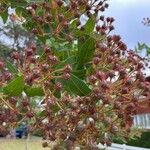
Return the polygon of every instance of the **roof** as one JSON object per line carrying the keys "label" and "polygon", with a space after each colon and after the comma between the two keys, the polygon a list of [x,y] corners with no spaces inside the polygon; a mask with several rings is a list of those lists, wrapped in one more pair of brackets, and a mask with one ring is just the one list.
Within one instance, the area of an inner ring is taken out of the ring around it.
{"label": "roof", "polygon": [[[137,114],[141,114],[150,113],[150,98],[146,99],[144,99],[139,102],[139,106],[137,112]],[[144,79],[148,82],[150,82],[150,76],[149,76]]]}
{"label": "roof", "polygon": [[141,100],[143,101],[139,102],[139,106],[137,110],[137,114],[141,114],[150,113],[150,99],[146,100]]}

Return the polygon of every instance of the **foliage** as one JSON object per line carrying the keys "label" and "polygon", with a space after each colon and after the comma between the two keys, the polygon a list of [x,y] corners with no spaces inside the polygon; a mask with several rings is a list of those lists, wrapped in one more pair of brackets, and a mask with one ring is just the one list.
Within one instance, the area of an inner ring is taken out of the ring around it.
{"label": "foliage", "polygon": [[150,60],[150,47],[145,43],[138,43],[136,47],[135,48],[135,52],[141,56],[143,60],[144,62],[145,60],[145,68],[149,68],[148,67],[150,68],[150,62],[149,64]]}
{"label": "foliage", "polygon": [[145,49],[146,51],[146,56],[149,56],[150,54],[150,48],[147,44],[143,43],[138,43],[138,44],[135,48],[136,52],[139,53],[143,50]]}
{"label": "foliage", "polygon": [[[2,126],[5,121],[7,127],[13,126],[14,127],[22,121],[28,121],[30,124],[30,132],[40,129],[44,135],[43,147],[49,147],[49,140],[55,143],[54,149],[65,149],[72,150],[77,146],[83,149],[97,149],[97,143],[111,145],[111,136],[119,134],[125,139],[130,135],[130,129],[133,123],[133,118],[139,105],[139,99],[148,97],[150,92],[150,83],[146,82],[142,71],[144,67],[144,61],[136,54],[132,51],[128,51],[126,46],[121,40],[120,35],[112,35],[108,34],[114,29],[113,23],[115,18],[110,17],[98,16],[98,14],[108,8],[107,0],[101,1],[84,0],[72,1],[52,0],[48,1],[31,3],[25,0],[17,1],[8,0],[1,3],[2,8],[14,7],[17,15],[15,19],[19,21],[25,29],[35,35],[37,39],[43,43],[40,50],[40,55],[37,51],[37,45],[33,42],[26,46],[23,52],[14,51],[11,56],[15,66],[11,63],[0,61],[0,83],[1,87],[0,90],[1,108],[0,122]],[[41,103],[38,105],[32,105],[36,98]],[[88,20],[84,23],[81,21],[83,16]],[[7,18],[1,15],[5,23]],[[7,14],[6,9],[2,11]]]}
{"label": "foliage", "polygon": [[1,42],[0,43],[0,50],[1,48],[0,54],[0,58],[6,58],[10,55],[11,51],[11,50],[9,46],[7,46]]}
{"label": "foliage", "polygon": [[149,131],[146,131],[142,132],[142,133],[140,137],[129,138],[126,142],[124,142],[120,139],[116,137],[116,138],[113,139],[113,142],[121,144],[126,143],[128,145],[137,147],[150,148],[150,143],[147,141],[150,141],[150,132]]}
{"label": "foliage", "polygon": [[[148,60],[150,63],[150,56],[149,58],[150,54],[150,46],[148,44],[144,43],[138,43],[138,44],[135,48],[136,52],[139,53],[140,53],[145,50],[146,51],[146,55],[144,56],[146,60]],[[142,23],[147,26],[149,27],[150,25],[150,19],[148,16],[147,18],[143,18],[143,19]]]}
{"label": "foliage", "polygon": [[140,147],[146,148],[150,148],[150,142],[147,141],[150,141],[150,132],[148,131],[144,131],[146,132],[143,132],[140,138],[134,139],[130,139],[127,143],[128,145]]}

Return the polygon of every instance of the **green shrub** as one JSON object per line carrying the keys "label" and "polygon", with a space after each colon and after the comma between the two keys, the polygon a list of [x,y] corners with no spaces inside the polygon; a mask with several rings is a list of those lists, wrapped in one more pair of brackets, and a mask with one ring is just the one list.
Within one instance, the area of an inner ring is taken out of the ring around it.
{"label": "green shrub", "polygon": [[[128,145],[133,146],[146,148],[150,148],[150,131],[144,131],[143,133],[142,131],[141,137],[134,138],[130,138],[126,143]],[[121,138],[117,137],[116,136],[113,140],[114,143],[123,144],[125,143]]]}
{"label": "green shrub", "polygon": [[130,139],[127,143],[127,145],[135,146],[139,147],[150,148],[150,131],[146,132],[147,131],[143,132],[140,138],[134,139]]}

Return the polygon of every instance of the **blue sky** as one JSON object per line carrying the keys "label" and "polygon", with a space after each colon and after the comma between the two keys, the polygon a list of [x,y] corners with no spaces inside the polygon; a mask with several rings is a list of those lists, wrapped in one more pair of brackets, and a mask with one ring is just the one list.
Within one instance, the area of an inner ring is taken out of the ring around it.
{"label": "blue sky", "polygon": [[109,7],[105,13],[107,16],[111,16],[115,18],[114,27],[115,25],[115,33],[121,35],[123,40],[128,46],[130,49],[134,48],[138,41],[139,42],[145,42],[148,44],[150,44],[150,27],[144,26],[141,22],[144,17],[150,17],[150,0],[109,0]]}

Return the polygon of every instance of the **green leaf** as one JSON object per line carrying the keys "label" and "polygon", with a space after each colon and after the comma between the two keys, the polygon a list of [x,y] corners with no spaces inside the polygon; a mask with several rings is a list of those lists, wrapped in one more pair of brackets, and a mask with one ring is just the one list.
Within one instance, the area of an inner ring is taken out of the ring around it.
{"label": "green leaf", "polygon": [[74,56],[72,56],[70,57],[56,65],[55,68],[57,69],[62,68],[67,64],[71,65],[72,66],[75,62],[76,64],[76,57]]}
{"label": "green leaf", "polygon": [[1,13],[0,14],[0,15],[2,19],[4,24],[7,22],[8,16],[8,10],[6,9],[7,10]]}
{"label": "green leaf", "polygon": [[54,112],[52,113],[57,113],[60,109],[60,107],[56,104],[50,107],[50,109]]}
{"label": "green leaf", "polygon": [[3,93],[3,89],[4,88],[0,87],[0,93]]}
{"label": "green leaf", "polygon": [[88,38],[87,39],[86,35],[84,39],[79,39],[78,42],[78,57],[77,55],[78,68],[82,68],[84,64],[90,61],[93,56],[95,49],[95,41],[94,39],[90,37]]}
{"label": "green leaf", "polygon": [[61,92],[56,90],[54,93],[54,96],[57,98],[61,98]]}
{"label": "green leaf", "polygon": [[76,19],[72,21],[70,25],[71,30],[72,29],[74,29],[78,26],[76,24],[78,20],[78,19]]}
{"label": "green leaf", "polygon": [[150,53],[150,48],[148,48],[147,51],[147,55],[149,55]]}
{"label": "green leaf", "polygon": [[15,10],[16,14],[19,16],[24,16],[22,17],[27,16],[25,17],[29,16],[27,13],[25,8],[21,7],[17,7]]}
{"label": "green leaf", "polygon": [[44,45],[46,42],[46,38],[47,40],[48,36],[43,36],[37,35],[38,40],[40,40]]}
{"label": "green leaf", "polygon": [[16,7],[20,6],[25,7],[27,4],[26,0],[9,0],[11,4],[11,7],[15,8]]}
{"label": "green leaf", "polygon": [[55,69],[59,69],[64,67],[64,66],[68,64],[71,65],[73,70],[72,69],[72,74],[73,74],[79,78],[82,79],[85,77],[86,71],[85,69],[77,70],[76,71],[76,66],[75,66],[77,62],[76,59],[76,57],[74,56],[72,56],[70,57],[56,65],[55,68]]}
{"label": "green leaf", "polygon": [[18,70],[13,66],[11,62],[7,61],[6,62],[6,66],[11,73],[17,74],[18,72]]}
{"label": "green leaf", "polygon": [[83,96],[84,96],[90,93],[91,91],[91,90],[84,81],[83,81],[74,75],[72,74],[70,79],[68,80],[64,80],[60,81],[63,83],[65,89],[69,92],[76,95]]}
{"label": "green leaf", "polygon": [[84,35],[86,35],[90,36],[90,34],[94,31],[95,25],[96,15],[94,15],[90,18],[89,18],[85,24],[84,26],[83,24],[84,30],[85,31],[82,31],[76,27],[77,20],[75,20],[71,23],[70,27],[72,31],[73,29],[74,34],[78,37],[80,37]]}
{"label": "green leaf", "polygon": [[27,88],[24,90],[27,95],[27,96],[31,97],[38,96],[44,96],[44,92],[42,88],[40,87],[30,87],[28,88]]}
{"label": "green leaf", "polygon": [[44,52],[40,55],[39,60],[42,61],[46,59],[46,53]]}
{"label": "green leaf", "polygon": [[91,18],[89,18],[84,27],[85,29],[86,34],[87,33],[91,33],[94,29],[95,25],[95,21],[96,17],[94,14]]}
{"label": "green leaf", "polygon": [[38,118],[39,117],[45,117],[46,115],[46,110],[43,110],[37,113]]}
{"label": "green leaf", "polygon": [[9,96],[19,96],[22,92],[24,88],[24,81],[22,76],[19,76],[17,77],[13,80],[5,87],[4,88],[3,90],[5,94],[7,94]]}
{"label": "green leaf", "polygon": [[79,78],[82,79],[84,79],[86,72],[86,70],[84,69],[80,69],[82,70],[73,70],[72,73],[73,74]]}

